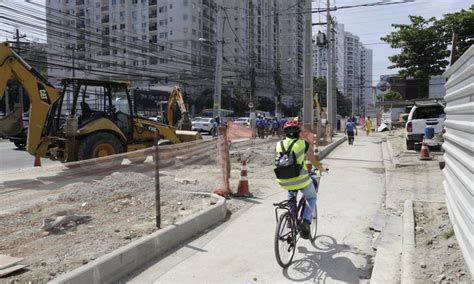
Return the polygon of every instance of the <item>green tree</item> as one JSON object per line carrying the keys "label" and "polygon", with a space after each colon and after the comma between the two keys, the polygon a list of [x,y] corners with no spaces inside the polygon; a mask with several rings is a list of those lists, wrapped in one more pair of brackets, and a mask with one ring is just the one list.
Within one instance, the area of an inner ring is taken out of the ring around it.
{"label": "green tree", "polygon": [[274,100],[271,99],[266,97],[259,97],[257,103],[257,110],[268,112],[273,112],[274,110],[275,104]]}
{"label": "green tree", "polygon": [[441,33],[443,38],[446,43],[451,44],[453,32],[458,34],[457,54],[458,57],[462,55],[470,46],[474,44],[474,4],[467,10],[462,9],[462,10],[458,12],[447,14],[445,14],[443,18],[435,22],[434,27]]}
{"label": "green tree", "polygon": [[394,101],[401,100],[403,99],[400,93],[393,90],[390,90],[387,94],[383,95],[379,94],[378,96],[377,94],[377,100],[380,101]]}
{"label": "green tree", "polygon": [[434,25],[436,18],[426,19],[420,16],[409,16],[411,24],[393,24],[392,26],[399,30],[390,34],[380,39],[390,44],[392,48],[401,49],[401,53],[388,57],[393,64],[387,68],[400,68],[399,74],[405,77],[408,76],[425,79],[433,75],[437,75],[442,74],[448,63],[446,59],[449,54],[446,41],[440,38],[439,32]]}
{"label": "green tree", "polygon": [[313,92],[318,94],[320,99],[321,104],[323,107],[327,105],[327,87],[326,78],[322,77],[314,77],[313,80]]}
{"label": "green tree", "polygon": [[343,95],[341,92],[337,91],[337,114],[344,116],[347,116],[351,115],[351,99],[343,96]]}
{"label": "green tree", "polygon": [[450,54],[448,48],[452,43],[452,37],[453,33],[458,33],[457,55],[459,58],[474,42],[474,4],[467,10],[463,10],[454,13],[446,14],[440,19],[432,18],[426,19],[420,16],[409,16],[411,24],[395,24],[391,25],[398,30],[380,39],[390,44],[392,48],[402,49],[400,53],[389,57],[389,60],[394,64],[388,68],[400,68],[399,74],[405,77],[412,76],[416,78],[427,79],[431,76],[442,74],[449,63],[447,59]]}

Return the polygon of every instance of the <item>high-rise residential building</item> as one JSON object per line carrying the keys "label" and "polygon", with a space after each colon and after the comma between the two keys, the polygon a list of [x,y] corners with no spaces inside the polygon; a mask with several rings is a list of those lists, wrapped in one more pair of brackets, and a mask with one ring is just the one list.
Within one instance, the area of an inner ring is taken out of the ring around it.
{"label": "high-rise residential building", "polygon": [[241,1],[223,0],[223,5],[225,13],[224,34],[224,73],[223,81],[227,83],[228,88],[234,86],[249,92],[250,90],[250,70],[252,65],[255,68],[256,96],[274,98],[274,86],[273,73],[275,69],[276,56],[275,43],[276,37],[275,30],[276,24],[273,16],[278,8],[277,4],[277,0],[249,0]]}
{"label": "high-rise residential building", "polygon": [[[345,65],[345,58],[344,54],[345,50],[344,43],[345,36],[344,35],[344,25],[340,24],[337,24],[335,29],[336,51],[336,64],[335,68],[336,72],[336,87],[339,92],[344,93],[345,79],[344,81],[345,73],[344,67]],[[327,78],[327,46],[318,46],[316,40],[314,40],[313,49],[313,76]],[[319,31],[322,33],[326,36],[326,31]]]}
{"label": "high-rise residential building", "polygon": [[280,10],[279,17],[279,33],[280,58],[283,81],[283,103],[290,104],[294,102],[292,101],[301,102],[303,97],[303,81],[302,77],[303,73],[304,31],[304,14],[302,13],[304,8],[304,1],[294,0],[279,0],[279,6]]}
{"label": "high-rise residential building", "polygon": [[[351,100],[352,106],[352,113],[357,114],[363,114],[369,104],[373,105],[372,84],[372,50],[365,48],[359,40],[359,37],[344,30],[344,24],[337,24],[334,30],[336,49],[336,89],[346,97]],[[318,46],[316,40],[313,46],[313,76],[327,78],[327,46]],[[325,34],[325,31],[318,31],[320,32]]]}
{"label": "high-rise residential building", "polygon": [[375,105],[372,86],[373,64],[373,53],[371,49],[367,49],[360,43],[360,66],[361,74],[360,97],[360,102],[358,107],[359,109],[359,114],[364,114],[368,110],[374,109]]}
{"label": "high-rise residential building", "polygon": [[359,37],[348,32],[345,32],[344,44],[345,48],[345,74],[344,78],[345,84],[345,90],[344,95],[351,99],[352,105],[352,114],[354,115],[359,112],[358,108],[360,99],[360,87],[361,83],[360,70],[360,58],[359,41]]}
{"label": "high-rise residential building", "polygon": [[174,84],[206,80],[212,82],[214,73],[215,47],[216,4],[214,0],[185,0],[179,1],[161,0],[47,0],[47,40],[50,49],[58,52],[47,60],[52,63],[62,62],[50,70],[49,74],[55,77],[83,77],[100,79],[125,79],[140,84],[144,82],[165,84],[169,82]]}

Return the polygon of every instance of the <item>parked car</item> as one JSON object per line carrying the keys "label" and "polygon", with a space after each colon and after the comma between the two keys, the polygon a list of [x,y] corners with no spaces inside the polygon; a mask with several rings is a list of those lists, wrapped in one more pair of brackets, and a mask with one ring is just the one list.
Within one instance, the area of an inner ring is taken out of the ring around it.
{"label": "parked car", "polygon": [[205,131],[210,133],[213,127],[214,119],[212,118],[199,118],[193,121],[192,122],[192,130],[199,131]]}
{"label": "parked car", "polygon": [[250,118],[248,117],[241,117],[237,118],[234,122],[237,124],[241,124],[247,126],[251,125],[250,124]]}
{"label": "parked car", "polygon": [[423,140],[425,129],[426,127],[430,127],[434,128],[434,135],[442,133],[444,125],[445,117],[444,107],[441,103],[435,103],[417,104],[412,108],[408,117],[407,122],[405,126],[406,132],[406,144],[407,150],[413,150],[415,146],[415,143],[421,143]]}

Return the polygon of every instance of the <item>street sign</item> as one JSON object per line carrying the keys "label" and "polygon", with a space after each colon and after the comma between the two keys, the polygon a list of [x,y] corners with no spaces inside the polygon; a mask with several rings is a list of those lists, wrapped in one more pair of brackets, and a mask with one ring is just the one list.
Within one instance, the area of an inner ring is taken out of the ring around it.
{"label": "street sign", "polygon": [[386,94],[390,91],[391,87],[388,81],[382,80],[377,84],[377,86],[376,87],[380,94]]}
{"label": "street sign", "polygon": [[249,108],[253,108],[254,106],[255,105],[251,102],[249,102],[248,105]]}

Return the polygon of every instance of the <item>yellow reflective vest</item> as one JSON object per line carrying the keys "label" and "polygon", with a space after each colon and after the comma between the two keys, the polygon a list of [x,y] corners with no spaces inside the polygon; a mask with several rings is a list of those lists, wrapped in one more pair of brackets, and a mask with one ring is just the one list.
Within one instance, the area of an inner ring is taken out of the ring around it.
{"label": "yellow reflective vest", "polygon": [[[287,190],[299,190],[304,188],[312,182],[306,167],[305,160],[305,141],[299,138],[292,148],[292,152],[294,152],[297,159],[298,164],[303,165],[299,176],[293,178],[285,179],[276,179],[279,184],[283,188]],[[290,145],[295,139],[286,138],[283,142],[283,144],[286,151]],[[283,152],[279,141],[276,146],[276,152]]]}

